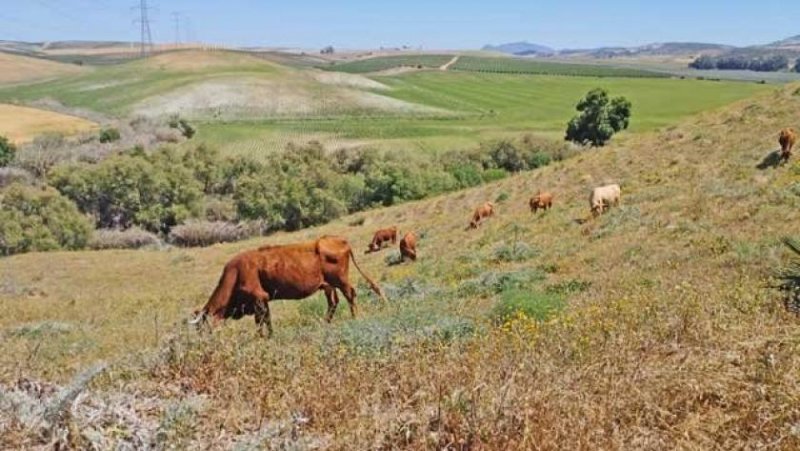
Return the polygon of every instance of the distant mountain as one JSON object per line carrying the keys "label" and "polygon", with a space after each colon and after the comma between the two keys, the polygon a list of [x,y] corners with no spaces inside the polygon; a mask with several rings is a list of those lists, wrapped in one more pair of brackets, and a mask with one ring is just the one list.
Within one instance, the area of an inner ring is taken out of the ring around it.
{"label": "distant mountain", "polygon": [[495,46],[491,45],[487,45],[483,47],[483,50],[503,53],[515,55],[551,55],[557,52],[553,49],[546,46],[526,42],[521,42],[508,43]]}
{"label": "distant mountain", "polygon": [[557,53],[566,56],[577,55],[599,58],[630,57],[645,56],[692,56],[700,54],[720,54],[735,49],[735,47],[725,45],[709,43],[683,42],[667,42],[665,43],[653,43],[640,46],[630,47],[605,47],[590,49],[567,49]]}
{"label": "distant mountain", "polygon": [[777,48],[784,48],[788,47],[793,48],[800,47],[800,35],[790,37],[782,40],[771,43],[764,47]]}

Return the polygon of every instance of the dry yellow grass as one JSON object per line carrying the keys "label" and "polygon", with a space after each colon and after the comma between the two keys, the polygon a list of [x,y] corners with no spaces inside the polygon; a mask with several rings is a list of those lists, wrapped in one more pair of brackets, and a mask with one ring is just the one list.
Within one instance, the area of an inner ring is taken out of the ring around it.
{"label": "dry yellow grass", "polygon": [[[202,396],[208,404],[177,424],[165,404],[154,412],[151,403],[137,408],[138,415],[172,420],[167,442],[174,446],[226,449],[247,443],[269,448],[292,446],[343,449],[793,449],[800,447],[800,346],[797,318],[785,312],[768,284],[771,272],[785,261],[779,237],[796,234],[800,216],[800,163],[762,169],[755,167],[777,147],[775,130],[798,123],[800,90],[793,85],[656,133],[630,137],[609,147],[484,187],[364,214],[365,224],[353,227],[349,217],[320,228],[241,243],[194,250],[85,252],[23,255],[0,260],[0,326],[7,337],[0,359],[0,381],[11,382],[21,375],[63,381],[100,358],[113,366],[91,389],[98,393],[127,393],[179,403],[191,396]],[[212,291],[224,262],[240,250],[268,242],[298,241],[328,233],[349,236],[362,266],[385,285],[401,285],[404,278],[440,288],[427,296],[395,298],[389,306],[362,300],[362,318],[353,322],[341,310],[330,327],[320,323],[313,310],[325,301],[277,302],[272,311],[277,336],[271,341],[257,340],[252,320],[229,324],[204,339],[179,324]],[[543,324],[524,317],[496,328],[484,318],[495,299],[460,291],[466,279],[497,271],[543,272],[543,287],[574,283],[591,284],[568,295],[568,308]],[[360,255],[375,228],[391,224],[423,233],[419,263],[387,267],[381,255]],[[588,216],[588,189],[608,181],[622,184],[622,206],[594,221],[577,223]],[[517,264],[492,260],[492,250],[513,235],[514,229],[539,256]],[[475,333],[448,338],[430,333],[430,318],[475,323]],[[503,196],[496,213],[479,231],[464,231],[473,206]],[[534,218],[527,209],[527,198],[540,187],[556,194],[554,210]],[[39,335],[20,331],[20,326],[47,322],[68,325]],[[34,444],[35,440],[16,427],[4,445]]]}
{"label": "dry yellow grass", "polygon": [[64,64],[40,59],[0,52],[0,85],[5,84],[20,83],[60,77],[82,73],[87,70],[79,66]]}
{"label": "dry yellow grass", "polygon": [[33,140],[36,136],[47,133],[60,133],[66,135],[70,135],[93,130],[97,128],[97,124],[91,121],[77,117],[34,108],[4,104],[0,104],[0,134],[9,138],[12,142],[21,143]]}
{"label": "dry yellow grass", "polygon": [[280,66],[263,59],[243,53],[224,51],[190,49],[186,50],[163,53],[147,59],[143,62],[146,66],[173,71],[180,71],[197,72],[228,67],[257,66],[278,70]]}

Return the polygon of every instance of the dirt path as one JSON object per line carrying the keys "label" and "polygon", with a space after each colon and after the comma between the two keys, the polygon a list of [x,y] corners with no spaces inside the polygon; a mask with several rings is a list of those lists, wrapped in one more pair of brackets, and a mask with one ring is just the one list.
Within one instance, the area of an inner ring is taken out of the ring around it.
{"label": "dirt path", "polygon": [[440,70],[445,71],[449,70],[459,59],[461,57],[458,55],[456,55],[447,63],[440,67]]}

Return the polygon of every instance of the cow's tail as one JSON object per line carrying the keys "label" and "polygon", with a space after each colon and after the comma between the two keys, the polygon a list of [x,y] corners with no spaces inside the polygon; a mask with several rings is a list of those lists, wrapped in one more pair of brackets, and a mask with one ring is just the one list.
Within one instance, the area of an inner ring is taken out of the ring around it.
{"label": "cow's tail", "polygon": [[226,267],[221,276],[217,286],[211,295],[207,303],[203,308],[189,324],[199,324],[205,322],[210,314],[220,319],[229,303],[233,293],[238,277],[238,270],[234,267]]}
{"label": "cow's tail", "polygon": [[384,302],[389,302],[385,295],[382,289],[368,276],[367,276],[359,266],[355,258],[353,251],[350,248],[350,256],[355,266],[358,271],[367,282],[371,288]]}

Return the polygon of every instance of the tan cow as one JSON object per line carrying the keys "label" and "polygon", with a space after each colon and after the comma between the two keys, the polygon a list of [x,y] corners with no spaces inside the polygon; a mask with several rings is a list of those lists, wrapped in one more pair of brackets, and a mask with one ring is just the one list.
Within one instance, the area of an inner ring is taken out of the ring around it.
{"label": "tan cow", "polygon": [[548,192],[543,192],[540,190],[535,197],[530,198],[529,204],[531,212],[535,214],[540,209],[546,211],[552,207],[553,201],[553,195]]}
{"label": "tan cow", "polygon": [[593,216],[597,216],[603,213],[613,204],[614,206],[618,206],[620,202],[621,192],[620,186],[617,183],[605,186],[595,188],[591,193],[589,201],[590,201],[590,208]]}
{"label": "tan cow", "polygon": [[779,141],[781,148],[781,164],[785,164],[790,159],[793,148],[797,141],[797,135],[795,131],[791,128],[786,128],[780,131],[779,137]]}
{"label": "tan cow", "polygon": [[486,219],[494,215],[494,204],[491,202],[487,202],[476,209],[473,214],[470,224],[468,228],[477,229],[482,222]]}
{"label": "tan cow", "polygon": [[231,318],[238,319],[246,315],[254,315],[261,335],[265,324],[271,337],[273,330],[268,302],[280,299],[303,299],[321,290],[325,292],[328,304],[327,321],[331,321],[338,302],[337,288],[343,293],[349,304],[352,316],[356,316],[356,291],[349,281],[349,263],[351,259],[358,270],[379,297],[386,299],[382,291],[359,267],[347,240],[340,237],[324,236],[316,240],[302,243],[276,246],[266,246],[239,254],[227,263],[216,288],[203,308],[197,312],[192,324],[204,324],[210,315],[213,324],[223,319]]}
{"label": "tan cow", "polygon": [[417,258],[417,253],[416,249],[417,239],[416,235],[412,232],[407,232],[400,241],[400,245],[399,245],[401,256],[401,262],[405,261],[406,257],[412,261],[415,261]]}

